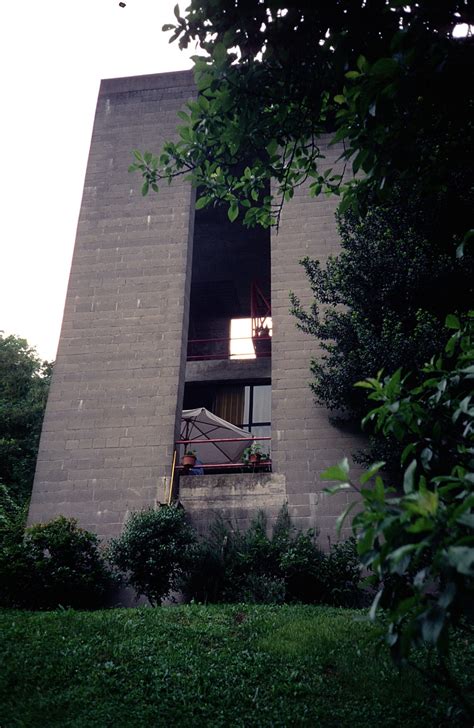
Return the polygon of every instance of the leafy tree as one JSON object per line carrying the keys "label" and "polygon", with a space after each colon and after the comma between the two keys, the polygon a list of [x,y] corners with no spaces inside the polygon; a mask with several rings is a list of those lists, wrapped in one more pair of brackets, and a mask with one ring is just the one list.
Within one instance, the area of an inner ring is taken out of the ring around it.
{"label": "leafy tree", "polygon": [[[330,258],[325,268],[317,261],[306,258],[303,262],[314,297],[314,302],[308,312],[302,307],[297,296],[292,294],[292,311],[297,319],[299,328],[320,340],[325,356],[312,360],[311,367],[314,378],[311,387],[317,399],[337,415],[358,422],[366,415],[370,406],[362,390],[354,388],[354,383],[379,371],[391,372],[401,367],[410,371],[414,386],[418,370],[446,343],[450,332],[442,325],[450,310],[466,310],[473,298],[474,264],[472,257],[457,258],[453,256],[449,237],[438,233],[447,220],[442,205],[427,208],[425,201],[412,197],[407,199],[398,186],[393,191],[391,201],[370,206],[365,216],[361,217],[349,209],[337,215],[342,244],[341,254]],[[372,456],[389,460],[392,469],[396,463],[397,448],[393,438],[378,434],[372,436]]]}
{"label": "leafy tree", "polygon": [[7,486],[12,497],[20,503],[24,503],[29,497],[33,481],[40,435],[52,370],[52,364],[46,361],[41,362],[35,350],[29,346],[26,340],[13,336],[4,337],[0,333],[0,482]]}
{"label": "leafy tree", "polygon": [[[199,98],[178,114],[185,124],[179,129],[180,141],[166,144],[160,156],[136,151],[132,170],[140,170],[144,177],[143,194],[179,174],[187,174],[201,190],[198,208],[216,200],[226,202],[231,221],[241,213],[246,225],[278,223],[281,204],[292,196],[294,188],[309,179],[311,193],[344,193],[344,205],[365,205],[368,187],[380,196],[389,195],[395,181],[425,197],[444,189],[452,217],[450,235],[458,238],[469,228],[470,206],[466,202],[466,180],[471,178],[473,141],[474,37],[453,37],[453,29],[461,23],[474,23],[474,10],[463,0],[446,0],[441,4],[426,0],[408,5],[397,0],[340,0],[324,4],[306,0],[287,2],[283,0],[238,0],[230,5],[224,0],[192,0],[183,17],[175,6],[176,24],[164,26],[183,49],[196,39],[204,53],[194,57]],[[362,178],[344,180],[332,171],[321,172],[320,135],[328,130],[336,141],[344,141],[343,162]],[[268,193],[270,179],[274,182],[275,200]]]}
{"label": "leafy tree", "polygon": [[440,658],[441,675],[452,685],[448,667],[449,628],[453,625],[469,627],[474,616],[474,404],[473,390],[474,370],[474,310],[461,323],[456,316],[448,316],[446,324],[454,332],[446,346],[444,354],[434,358],[423,370],[423,380],[417,387],[410,387],[410,377],[397,370],[392,376],[371,378],[359,383],[376,406],[365,419],[378,430],[398,440],[404,447],[402,459],[405,470],[399,489],[387,488],[378,472],[385,463],[376,463],[360,478],[359,485],[350,480],[347,460],[323,473],[326,479],[342,481],[328,491],[355,488],[362,497],[362,508],[353,519],[353,528],[358,537],[358,551],[364,565],[371,570],[378,590],[371,609],[371,616],[375,617],[378,607],[383,607],[388,618],[387,641],[394,657],[399,661],[408,659],[413,647],[424,641],[436,647]]}
{"label": "leafy tree", "polygon": [[187,523],[184,511],[174,506],[163,506],[158,509],[151,508],[131,514],[120,537],[111,540],[108,553],[111,563],[124,573],[128,582],[135,590],[138,596],[145,595],[153,606],[159,606],[164,598],[168,596],[170,592],[178,587],[180,578],[191,559],[196,537],[194,531]]}

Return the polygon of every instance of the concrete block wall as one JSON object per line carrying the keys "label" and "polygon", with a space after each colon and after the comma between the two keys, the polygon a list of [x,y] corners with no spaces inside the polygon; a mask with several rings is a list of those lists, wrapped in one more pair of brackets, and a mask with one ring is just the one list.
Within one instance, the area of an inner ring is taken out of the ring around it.
{"label": "concrete block wall", "polygon": [[245,531],[259,512],[263,512],[267,518],[267,522],[269,526],[275,522],[282,507],[286,502],[285,478],[281,475],[274,473],[250,473],[246,474],[211,475],[197,476],[189,475],[180,478],[180,499],[193,525],[200,534],[206,535],[216,517],[221,517],[235,529]]}
{"label": "concrete block wall", "polygon": [[[338,198],[311,198],[306,187],[296,188],[294,198],[284,205],[279,230],[272,233],[272,310],[273,328],[272,351],[272,455],[274,471],[285,475],[290,515],[299,528],[313,527],[319,529],[321,546],[326,547],[328,538],[335,540],[335,519],[354,496],[352,492],[329,496],[322,491],[329,484],[318,477],[322,471],[361,447],[362,441],[331,425],[325,408],[315,403],[309,385],[311,377],[309,369],[311,356],[322,354],[317,341],[296,328],[296,319],[289,314],[289,290],[295,292],[304,304],[309,305],[312,300],[309,282],[299,261],[306,256],[320,260],[324,264],[329,255],[338,253],[340,246],[335,219]],[[327,147],[327,138],[323,143],[327,166],[335,164],[340,152],[339,147]],[[348,536],[350,527],[348,522],[342,536]]]}
{"label": "concrete block wall", "polygon": [[163,477],[169,475],[178,414],[181,405],[184,380],[192,252],[193,193],[189,184],[176,180],[172,186],[163,185],[158,196],[141,197],[141,176],[127,174],[133,148],[158,152],[163,141],[176,135],[177,112],[195,93],[191,71],[176,73],[102,81],[99,96],[58,353],[45,417],[29,517],[30,522],[45,521],[59,514],[77,517],[80,524],[106,538],[119,533],[128,511],[153,504],[163,494]]}

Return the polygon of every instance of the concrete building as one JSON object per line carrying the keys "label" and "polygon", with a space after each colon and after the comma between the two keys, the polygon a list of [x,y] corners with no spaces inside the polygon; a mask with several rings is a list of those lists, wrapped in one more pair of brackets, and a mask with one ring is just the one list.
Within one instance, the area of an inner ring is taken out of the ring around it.
{"label": "concrete building", "polygon": [[[217,511],[243,527],[259,508],[273,518],[286,500],[295,526],[319,528],[322,542],[333,533],[335,519],[352,495],[326,496],[318,473],[354,450],[354,439],[330,425],[326,410],[315,405],[308,387],[310,356],[317,353],[317,342],[298,331],[289,312],[288,292],[292,290],[309,302],[309,287],[299,260],[307,254],[323,261],[339,247],[334,218],[335,200],[311,199],[302,187],[284,207],[279,231],[249,230],[228,221],[224,210],[194,210],[195,195],[189,183],[180,179],[145,198],[140,195],[141,178],[127,173],[132,149],[159,151],[162,142],[176,135],[177,112],[195,93],[191,71],[102,81],[100,90],[58,353],[45,417],[29,518],[30,522],[45,521],[59,514],[77,517],[80,524],[106,538],[119,533],[129,512],[166,500],[182,409],[203,406],[257,435],[271,437],[271,470],[246,468],[175,478],[174,487],[198,528],[203,529]],[[253,318],[271,328],[271,341],[258,342],[255,328],[249,341],[253,358],[235,358],[230,351],[230,322]],[[328,163],[335,161],[339,151],[329,148]]]}

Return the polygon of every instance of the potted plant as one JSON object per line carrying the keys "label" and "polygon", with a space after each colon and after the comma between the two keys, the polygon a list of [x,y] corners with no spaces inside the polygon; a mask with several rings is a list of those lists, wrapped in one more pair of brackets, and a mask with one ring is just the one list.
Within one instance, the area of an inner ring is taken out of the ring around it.
{"label": "potted plant", "polygon": [[196,462],[196,451],[191,449],[187,449],[184,454],[182,460],[182,465],[186,468],[193,468]]}
{"label": "potted plant", "polygon": [[261,459],[262,455],[261,450],[261,445],[254,441],[251,446],[245,449],[243,453],[242,459],[246,464],[250,464],[255,465],[259,463]]}

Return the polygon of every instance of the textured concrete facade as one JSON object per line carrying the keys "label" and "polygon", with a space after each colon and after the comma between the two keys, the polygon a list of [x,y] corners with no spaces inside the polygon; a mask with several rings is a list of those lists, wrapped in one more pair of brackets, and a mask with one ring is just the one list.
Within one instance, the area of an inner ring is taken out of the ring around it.
{"label": "textured concrete facade", "polygon": [[[334,217],[336,200],[311,199],[304,188],[298,188],[292,201],[285,205],[279,232],[272,235],[271,250],[261,233],[254,233],[246,248],[236,227],[225,229],[225,255],[231,260],[230,271],[239,269],[231,254],[237,255],[247,278],[209,286],[208,271],[216,265],[210,245],[219,237],[220,223],[197,215],[196,249],[203,255],[192,263],[194,212],[194,196],[189,184],[178,180],[145,199],[140,195],[141,177],[127,174],[133,148],[158,151],[163,141],[176,135],[177,112],[195,93],[191,72],[104,81],[101,85],[58,354],[43,429],[29,521],[45,521],[59,514],[77,517],[80,524],[104,537],[118,534],[129,512],[160,502],[166,489],[186,382],[272,382],[272,476],[233,475],[181,478],[182,499],[199,527],[209,522],[210,513],[219,512],[242,527],[260,507],[273,517],[287,498],[292,519],[297,527],[319,529],[323,546],[328,535],[334,538],[334,520],[352,495],[325,496],[319,473],[358,447],[355,439],[330,425],[326,410],[315,405],[308,386],[310,357],[318,353],[317,342],[298,330],[289,312],[289,290],[295,291],[307,304],[311,299],[308,282],[299,261],[305,254],[323,261],[340,247]],[[200,315],[215,305],[209,296],[219,294],[229,309],[220,313],[227,323],[233,315],[245,316],[250,279],[260,259],[270,268],[273,325],[272,360],[185,362],[189,327],[192,339],[201,325]],[[339,150],[332,148],[327,152],[328,164],[336,159]],[[190,313],[191,291],[195,302]]]}
{"label": "textured concrete facade", "polygon": [[[311,198],[305,186],[295,189],[294,199],[284,205],[279,231],[272,234],[272,308],[273,330],[272,353],[272,455],[275,471],[285,475],[290,516],[295,524],[303,528],[310,526],[319,529],[321,543],[325,545],[327,537],[334,538],[334,521],[354,495],[350,492],[329,496],[322,491],[328,484],[320,480],[319,475],[326,468],[335,464],[361,446],[362,442],[330,424],[327,410],[315,403],[308,386],[310,379],[309,364],[311,357],[321,353],[316,340],[295,328],[296,319],[289,314],[289,291],[295,292],[305,306],[313,302],[308,280],[299,261],[306,256],[319,260],[324,264],[329,255],[338,253],[340,245],[335,219],[337,198]],[[336,147],[329,147],[321,140],[327,166],[335,165],[341,150]]]}
{"label": "textured concrete facade", "polygon": [[127,174],[133,148],[159,150],[161,142],[176,135],[177,112],[194,93],[191,72],[102,81],[97,109],[59,347],[44,423],[29,518],[30,522],[46,520],[58,514],[77,517],[82,525],[105,537],[119,532],[128,511],[152,504],[163,492],[162,477],[169,475],[178,411],[184,383],[192,242],[193,194],[190,185],[179,180],[171,187],[164,186],[158,196],[141,197],[141,176]]}
{"label": "textured concrete facade", "polygon": [[249,473],[242,474],[191,476],[180,478],[180,499],[194,526],[200,534],[206,534],[217,515],[221,517],[235,529],[246,530],[257,513],[263,512],[269,524],[273,523],[286,502],[285,476],[275,473]]}

